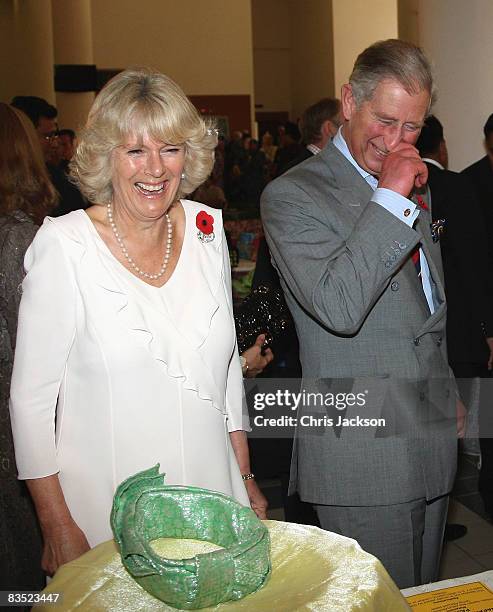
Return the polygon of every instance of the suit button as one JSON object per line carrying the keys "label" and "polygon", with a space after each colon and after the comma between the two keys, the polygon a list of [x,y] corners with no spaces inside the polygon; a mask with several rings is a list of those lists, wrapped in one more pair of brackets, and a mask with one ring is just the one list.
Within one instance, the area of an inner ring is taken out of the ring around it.
{"label": "suit button", "polygon": [[420,392],[419,397],[420,401],[425,401],[426,397],[424,392]]}
{"label": "suit button", "polygon": [[437,340],[436,345],[437,343],[437,347],[440,347],[442,343],[443,340],[442,337],[439,337]]}
{"label": "suit button", "polygon": [[394,292],[399,290],[399,283],[396,281],[395,281],[391,283],[391,290],[394,291]]}
{"label": "suit button", "polygon": [[420,340],[419,338],[415,338],[414,341],[413,340],[415,346],[419,346],[420,344]]}

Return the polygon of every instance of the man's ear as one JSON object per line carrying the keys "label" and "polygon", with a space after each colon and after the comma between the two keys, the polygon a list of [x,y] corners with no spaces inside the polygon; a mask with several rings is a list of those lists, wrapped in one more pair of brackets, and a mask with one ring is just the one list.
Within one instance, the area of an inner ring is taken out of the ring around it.
{"label": "man's ear", "polygon": [[353,113],[356,108],[356,103],[353,95],[352,86],[349,84],[344,84],[341,89],[341,109],[342,115],[344,120],[349,120]]}
{"label": "man's ear", "polygon": [[334,137],[337,132],[338,128],[329,118],[322,123],[320,130],[322,148],[324,148],[327,143],[330,139]]}
{"label": "man's ear", "polygon": [[322,137],[326,139],[326,138],[331,136],[332,134],[332,122],[328,119],[322,123],[320,130]]}

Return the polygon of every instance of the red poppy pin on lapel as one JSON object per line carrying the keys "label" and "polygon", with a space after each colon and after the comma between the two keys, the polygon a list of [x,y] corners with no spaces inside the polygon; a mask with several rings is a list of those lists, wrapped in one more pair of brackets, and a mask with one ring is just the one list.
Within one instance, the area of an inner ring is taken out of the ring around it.
{"label": "red poppy pin on lapel", "polygon": [[417,195],[416,197],[418,205],[424,210],[429,210],[429,208],[427,204],[424,200],[420,195]]}
{"label": "red poppy pin on lapel", "polygon": [[210,215],[204,211],[200,211],[196,217],[196,226],[198,230],[197,236],[201,242],[206,243],[213,241],[215,237],[213,229],[214,218]]}

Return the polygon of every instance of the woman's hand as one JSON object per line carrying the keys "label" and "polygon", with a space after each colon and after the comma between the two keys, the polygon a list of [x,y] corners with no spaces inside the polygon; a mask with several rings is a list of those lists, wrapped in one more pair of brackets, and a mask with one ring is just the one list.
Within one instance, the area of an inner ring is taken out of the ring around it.
{"label": "woman's hand", "polygon": [[43,537],[44,545],[42,557],[42,569],[52,576],[57,570],[59,566],[78,557],[90,549],[88,542],[84,534],[72,518],[66,503],[57,473],[46,477],[25,480],[35,506]]}
{"label": "woman's hand", "polygon": [[43,533],[44,541],[44,546],[41,564],[44,571],[50,576],[54,575],[58,568],[62,565],[79,557],[90,549],[89,544],[84,534],[73,520],[69,524],[57,526],[49,531]]}
{"label": "woman's hand", "polygon": [[266,512],[268,507],[268,503],[267,500],[261,491],[254,479],[244,481],[245,485],[250,502],[251,507],[259,519],[266,520],[267,516]]}
{"label": "woman's hand", "polygon": [[262,355],[262,347],[265,341],[265,334],[260,334],[257,338],[254,345],[243,352],[242,355],[246,361],[247,369],[245,375],[247,377],[255,377],[262,372],[269,363],[273,360],[274,356],[271,349],[266,349]]}
{"label": "woman's hand", "polygon": [[[248,444],[246,432],[241,430],[230,432],[231,443],[240,469],[240,474],[251,474]],[[266,511],[268,506],[268,502],[260,490],[254,479],[243,480],[252,509],[260,519],[266,519]]]}

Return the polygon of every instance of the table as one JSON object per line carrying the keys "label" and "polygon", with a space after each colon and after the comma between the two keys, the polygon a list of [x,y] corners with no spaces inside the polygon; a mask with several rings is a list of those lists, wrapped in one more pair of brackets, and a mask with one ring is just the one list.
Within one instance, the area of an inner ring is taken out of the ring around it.
{"label": "table", "polygon": [[400,590],[404,597],[429,592],[436,590],[478,581],[493,589],[493,570],[489,570],[484,572],[469,576],[454,578],[427,584]]}
{"label": "table", "polygon": [[[361,549],[354,540],[310,526],[274,521],[266,521],[271,537],[272,576],[264,588],[239,601],[221,604],[206,610],[258,612],[288,612],[301,611],[324,612],[363,612],[409,612],[409,607],[396,586],[378,560]],[[124,569],[115,542],[109,541],[98,546],[76,560],[61,567],[44,592],[59,592],[64,595],[61,605],[40,606],[35,609],[48,612],[65,611],[132,612],[143,610],[147,612],[160,612],[174,609],[154,598],[141,588]]]}

